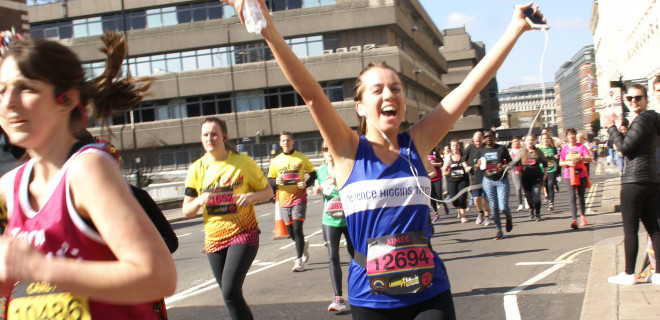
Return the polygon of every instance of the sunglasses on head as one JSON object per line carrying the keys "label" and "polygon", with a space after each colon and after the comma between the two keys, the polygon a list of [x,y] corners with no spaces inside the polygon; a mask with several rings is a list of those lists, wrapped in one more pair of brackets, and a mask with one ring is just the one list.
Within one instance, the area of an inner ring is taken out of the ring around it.
{"label": "sunglasses on head", "polygon": [[633,100],[633,99],[638,102],[642,100],[645,97],[641,95],[636,95],[638,96],[626,96],[626,100],[630,102],[634,101]]}

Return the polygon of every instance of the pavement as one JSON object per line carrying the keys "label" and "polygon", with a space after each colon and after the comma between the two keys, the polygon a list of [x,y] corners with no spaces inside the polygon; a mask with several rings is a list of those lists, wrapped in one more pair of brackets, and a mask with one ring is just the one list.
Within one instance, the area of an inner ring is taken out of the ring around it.
{"label": "pavement", "polygon": [[[623,242],[623,235],[599,241],[594,245],[591,260],[580,319],[584,320],[599,319],[637,320],[646,319],[660,319],[660,285],[646,283],[644,278],[639,279],[635,285],[617,285],[608,283],[607,278],[617,274],[625,269],[625,262]],[[620,214],[620,208],[618,204],[620,197],[620,179],[604,187],[601,205],[605,212],[611,212]],[[640,248],[637,260],[636,271],[640,270],[644,257],[647,240],[647,234],[640,222],[639,243]]]}
{"label": "pavement", "polygon": [[[624,270],[624,259],[623,236],[606,239],[594,244],[580,319],[585,320],[597,319],[618,320],[642,320],[651,319],[660,320],[660,285],[645,283],[643,278],[638,280],[637,284],[628,286],[611,284],[607,282],[607,278],[615,275]],[[600,212],[620,213],[619,201],[620,197],[620,181],[615,181],[604,186]],[[163,212],[170,223],[185,220],[179,208],[164,210]],[[640,251],[637,262],[638,271],[642,262],[647,240],[647,234],[642,226],[639,233],[640,237]]]}

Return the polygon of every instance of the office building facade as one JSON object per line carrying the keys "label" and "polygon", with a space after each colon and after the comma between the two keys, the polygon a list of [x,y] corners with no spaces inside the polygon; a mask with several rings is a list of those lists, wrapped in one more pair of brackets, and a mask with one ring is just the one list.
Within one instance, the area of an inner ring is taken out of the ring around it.
{"label": "office building facade", "polygon": [[532,121],[536,118],[533,127],[539,128],[548,127],[552,127],[557,125],[557,110],[555,102],[554,83],[547,83],[543,84],[525,85],[505,89],[499,92],[498,98],[500,103],[500,111],[499,116],[502,125],[500,129],[528,128],[532,125]]}

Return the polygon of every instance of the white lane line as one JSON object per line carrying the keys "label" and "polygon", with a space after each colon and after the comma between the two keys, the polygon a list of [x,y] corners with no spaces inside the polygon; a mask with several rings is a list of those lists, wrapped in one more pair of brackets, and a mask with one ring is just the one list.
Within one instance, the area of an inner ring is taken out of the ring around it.
{"label": "white lane line", "polygon": [[[315,232],[306,236],[305,235],[305,239],[308,239],[322,232],[322,230],[319,230]],[[295,242],[292,242],[284,246],[280,247],[280,250],[285,249],[286,249],[295,245]]]}
{"label": "white lane line", "polygon": [[520,320],[521,318],[516,295],[523,290],[548,276],[568,264],[569,263],[557,263],[568,261],[572,262],[574,258],[583,253],[593,249],[594,247],[590,246],[572,250],[561,255],[553,261],[554,265],[518,286],[505,293],[503,297],[503,305],[505,310],[506,320]]}
{"label": "white lane line", "polygon": [[[191,297],[220,287],[219,286],[214,278],[201,284],[197,285],[165,299],[166,308],[169,309],[172,303],[182,300],[186,298]],[[272,263],[267,266],[263,267],[247,273],[246,277],[247,276],[258,273],[279,265],[292,261],[297,258],[294,256],[275,263]]]}
{"label": "white lane line", "polygon": [[191,235],[193,233],[187,233],[185,234],[177,235],[178,239],[179,238]]}
{"label": "white lane line", "polygon": [[266,213],[261,215],[258,217],[263,217],[271,215],[273,213]]}
{"label": "white lane line", "polygon": [[[598,187],[599,187],[600,183],[595,183],[597,184],[593,184],[588,193],[586,201],[585,208],[591,208],[594,200],[594,196],[597,191]],[[595,214],[597,213],[591,210],[585,210],[585,214],[588,213]]]}
{"label": "white lane line", "polygon": [[565,264],[569,264],[573,263],[573,261],[569,261],[563,260],[565,261],[556,261],[536,262],[521,262],[514,264],[517,266],[537,265],[546,265]]}

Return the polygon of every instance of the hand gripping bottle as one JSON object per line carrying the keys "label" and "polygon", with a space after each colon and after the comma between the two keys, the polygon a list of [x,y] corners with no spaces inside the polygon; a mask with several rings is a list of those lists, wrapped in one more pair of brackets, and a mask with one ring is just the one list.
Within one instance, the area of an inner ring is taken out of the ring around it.
{"label": "hand gripping bottle", "polygon": [[243,16],[245,23],[246,28],[248,32],[253,33],[259,34],[262,29],[266,27],[266,21],[259,7],[258,0],[246,0],[243,7]]}

